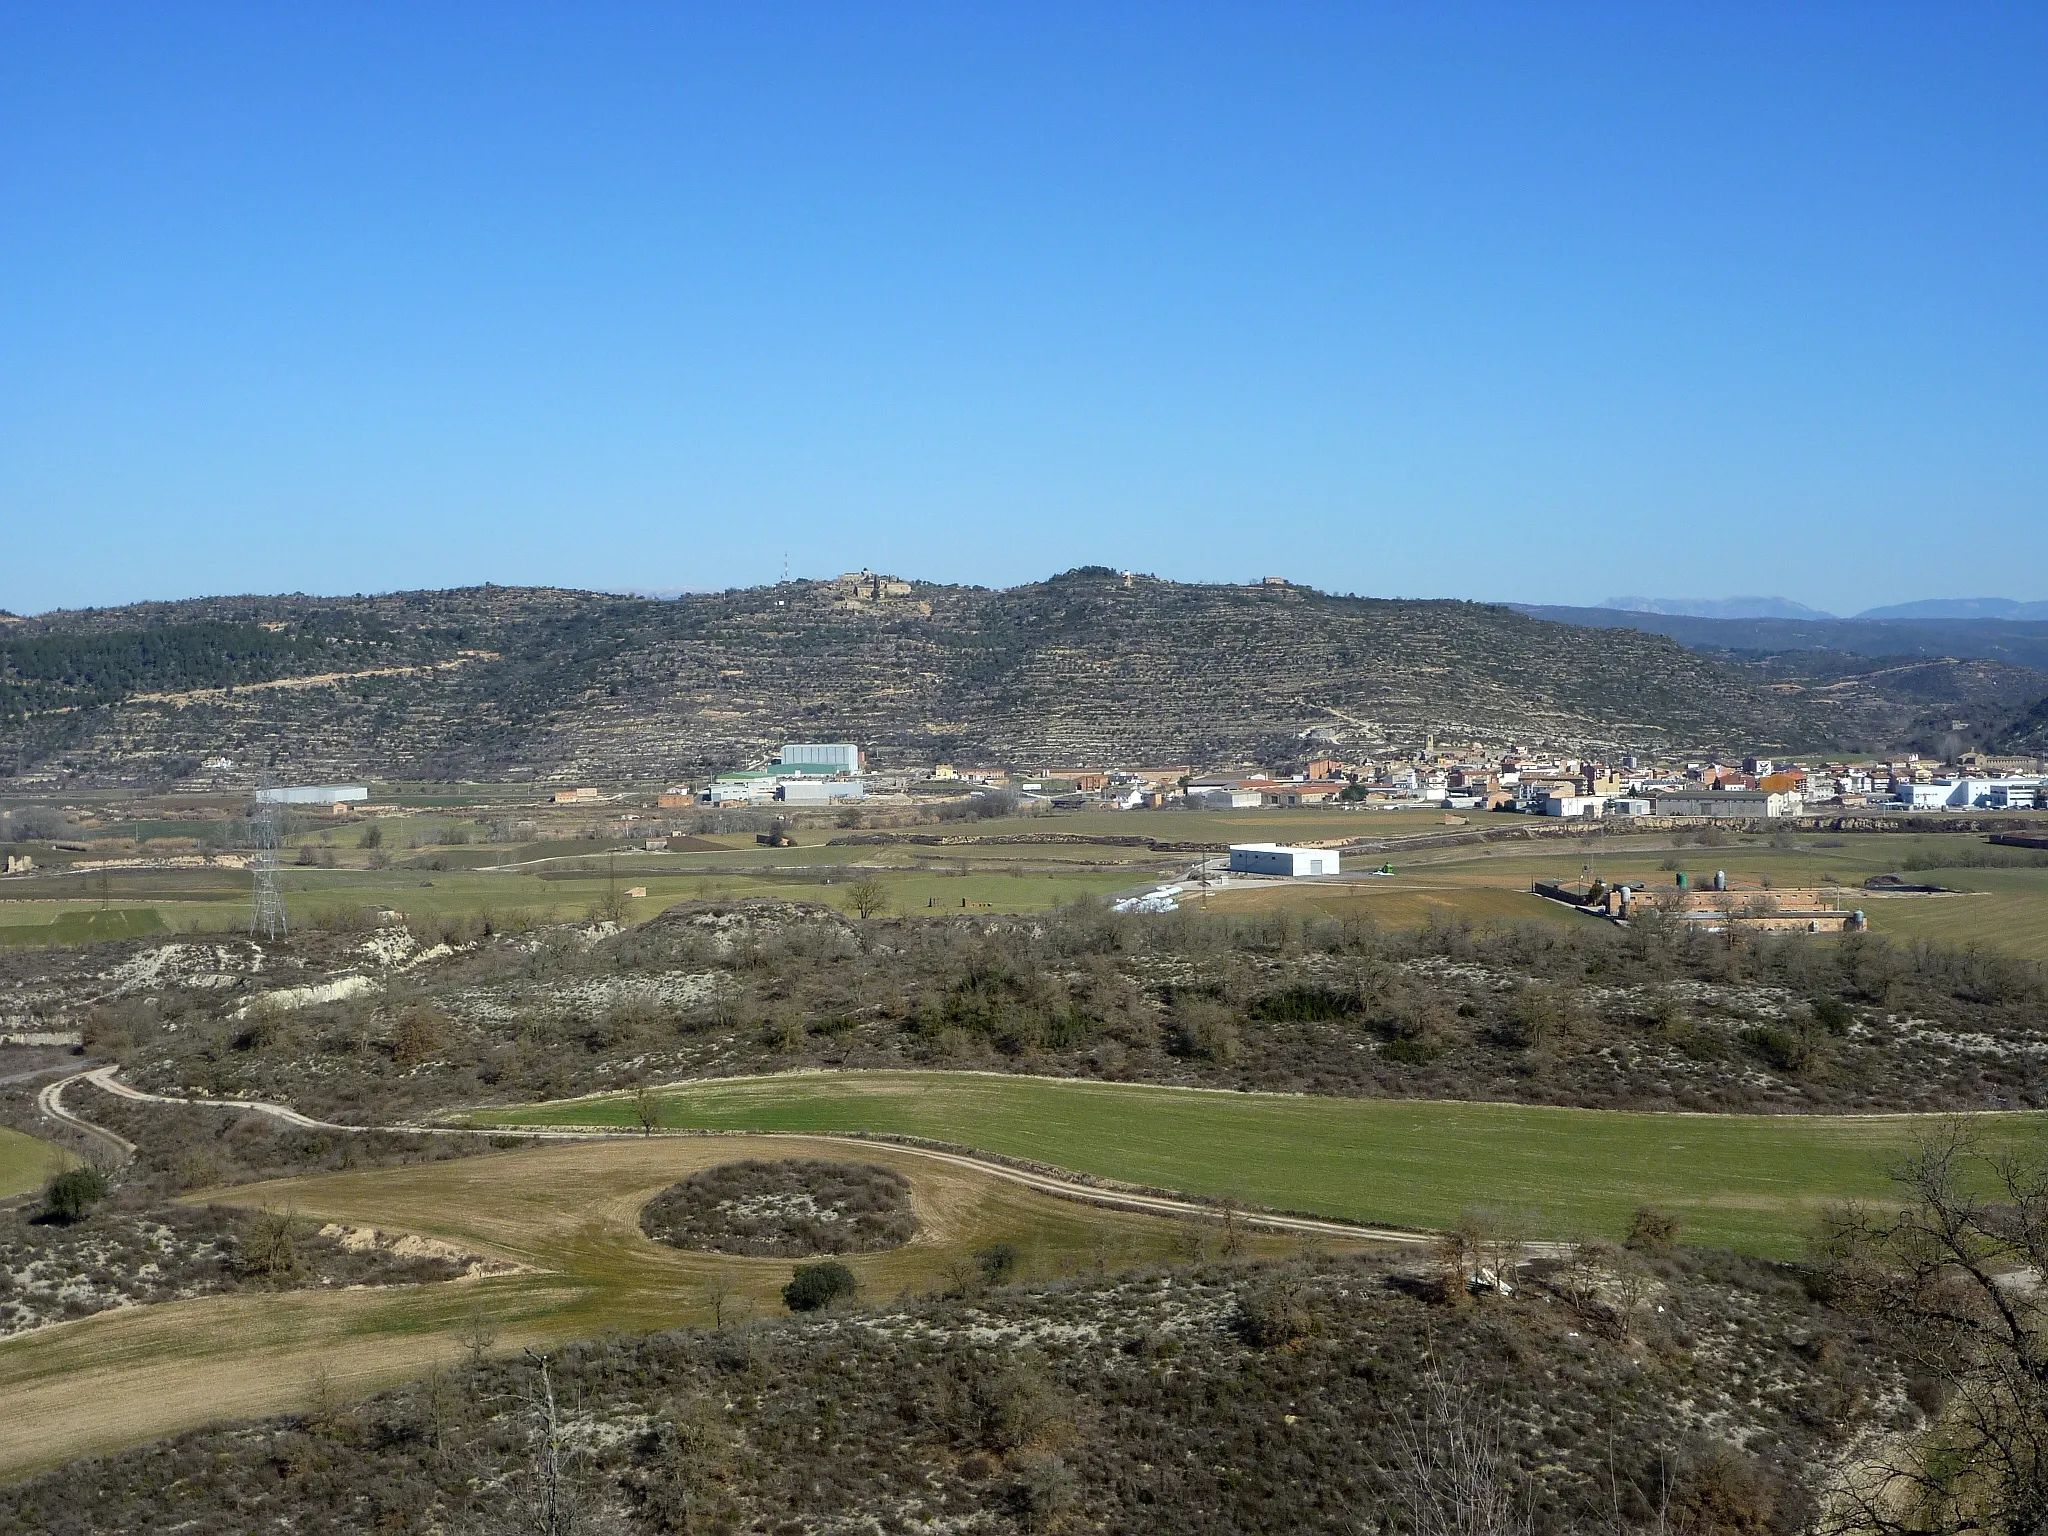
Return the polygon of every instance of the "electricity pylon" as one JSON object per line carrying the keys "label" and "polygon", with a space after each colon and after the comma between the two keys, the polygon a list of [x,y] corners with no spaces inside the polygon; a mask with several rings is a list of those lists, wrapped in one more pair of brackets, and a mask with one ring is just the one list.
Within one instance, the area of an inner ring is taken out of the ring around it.
{"label": "electricity pylon", "polygon": [[249,865],[254,879],[250,934],[274,940],[288,933],[288,917],[278,884],[279,852],[284,836],[286,809],[267,784],[256,796],[250,817],[254,852]]}

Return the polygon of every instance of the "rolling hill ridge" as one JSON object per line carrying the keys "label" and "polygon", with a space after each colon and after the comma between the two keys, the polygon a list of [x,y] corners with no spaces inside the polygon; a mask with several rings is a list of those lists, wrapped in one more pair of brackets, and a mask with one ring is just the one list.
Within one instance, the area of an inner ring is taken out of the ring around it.
{"label": "rolling hill ridge", "polygon": [[807,582],[658,600],[554,589],[487,587],[349,598],[227,597],[35,616],[0,632],[0,769],[37,779],[174,780],[219,755],[297,776],[642,780],[696,774],[750,757],[788,738],[858,739],[884,762],[1288,761],[1337,742],[1357,750],[1445,737],[1670,750],[1821,745],[1867,733],[1870,723],[1816,689],[1702,656],[1656,633],[1558,623],[1492,604],[1337,597],[1303,587],[1195,585],[1089,568],[1005,590],[893,581]]}

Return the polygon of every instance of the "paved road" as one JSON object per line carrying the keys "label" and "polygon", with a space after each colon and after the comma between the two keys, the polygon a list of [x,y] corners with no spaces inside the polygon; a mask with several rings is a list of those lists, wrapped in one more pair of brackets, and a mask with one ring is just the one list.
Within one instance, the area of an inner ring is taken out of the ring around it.
{"label": "paved road", "polygon": [[[596,1129],[464,1128],[454,1129],[417,1125],[363,1126],[321,1121],[283,1105],[251,1100],[176,1097],[149,1093],[117,1080],[117,1064],[76,1073],[43,1089],[38,1106],[53,1118],[117,1147],[124,1161],[136,1151],[132,1143],[64,1109],[61,1094],[68,1084],[84,1079],[115,1096],[141,1102],[202,1105],[263,1114],[295,1128],[351,1133],[379,1130],[397,1133],[514,1136],[536,1140],[630,1139],[640,1132]],[[892,1140],[886,1143],[895,1150],[968,1169],[1055,1196],[1110,1208],[1177,1217],[1222,1218],[1225,1212],[1215,1205],[1171,1196],[1117,1189],[980,1157]],[[1340,1239],[1416,1244],[1431,1242],[1434,1234],[1253,1210],[1238,1210],[1235,1218],[1247,1227]],[[758,1133],[800,1135],[808,1139],[840,1133]],[[842,1139],[858,1142],[870,1139],[846,1134]],[[663,1135],[693,1135],[689,1132],[657,1132]]]}

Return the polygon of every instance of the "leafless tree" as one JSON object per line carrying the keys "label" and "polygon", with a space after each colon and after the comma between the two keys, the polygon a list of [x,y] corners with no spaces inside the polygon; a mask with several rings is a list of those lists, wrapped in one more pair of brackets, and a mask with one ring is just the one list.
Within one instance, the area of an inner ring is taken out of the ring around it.
{"label": "leafless tree", "polygon": [[649,1085],[642,1084],[636,1090],[633,1102],[633,1111],[636,1122],[643,1131],[643,1136],[651,1135],[652,1130],[663,1127],[665,1107],[661,1099]]}
{"label": "leafless tree", "polygon": [[888,899],[886,890],[879,878],[869,875],[855,882],[848,890],[848,901],[861,920],[865,920],[886,910]]}
{"label": "leafless tree", "polygon": [[455,1412],[455,1406],[446,1370],[441,1365],[434,1365],[420,1383],[420,1403],[423,1432],[439,1463],[445,1467],[448,1462],[445,1431]]}
{"label": "leafless tree", "polygon": [[538,1377],[530,1398],[534,1422],[531,1432],[533,1450],[526,1510],[528,1527],[539,1536],[575,1536],[578,1510],[568,1475],[572,1452],[561,1426],[551,1381],[548,1357],[529,1350],[526,1358],[537,1367]]}
{"label": "leafless tree", "polygon": [[706,1299],[712,1311],[714,1329],[721,1330],[725,1327],[728,1311],[732,1308],[736,1293],[736,1287],[732,1276],[723,1270],[716,1270],[706,1279]]}
{"label": "leafless tree", "polygon": [[1982,1150],[1966,1121],[1947,1122],[1891,1170],[1904,1199],[1896,1212],[1854,1207],[1829,1213],[1815,1258],[1837,1304],[1871,1318],[1920,1379],[1939,1386],[1922,1401],[1933,1420],[1925,1433],[1836,1491],[1828,1527],[1839,1533],[1932,1533],[1936,1536],[2041,1536],[2048,1531],[2048,1302],[2044,1302],[2043,1275],[2048,1268],[2048,1156]]}
{"label": "leafless tree", "polygon": [[479,1308],[473,1307],[458,1338],[463,1347],[472,1371],[478,1370],[486,1363],[498,1337],[496,1330]]}
{"label": "leafless tree", "polygon": [[1512,1450],[1507,1417],[1498,1402],[1468,1382],[1451,1382],[1433,1357],[1424,1376],[1413,1419],[1397,1430],[1402,1498],[1416,1536],[1526,1536],[1533,1528],[1532,1509]]}

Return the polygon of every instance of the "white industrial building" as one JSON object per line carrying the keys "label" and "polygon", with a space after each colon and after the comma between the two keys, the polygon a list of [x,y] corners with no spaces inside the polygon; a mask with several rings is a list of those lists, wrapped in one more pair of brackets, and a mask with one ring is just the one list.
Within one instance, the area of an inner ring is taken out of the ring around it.
{"label": "white industrial building", "polygon": [[1340,872],[1340,856],[1336,850],[1296,847],[1267,843],[1229,846],[1229,868],[1231,872],[1296,877],[1334,875]]}
{"label": "white industrial building", "polygon": [[1898,784],[1894,797],[1905,808],[1915,810],[1957,808],[2034,809],[2041,799],[2041,779],[2029,776],[2004,778],[1966,777],[1958,780]]}
{"label": "white industrial building", "polygon": [[784,779],[775,790],[776,798],[790,805],[821,805],[865,799],[865,783],[859,779],[839,779],[807,777]]}
{"label": "white industrial building", "polygon": [[1191,790],[1185,796],[1191,806],[1213,810],[1256,809],[1263,805],[1263,796],[1257,791],[1223,789]]}
{"label": "white industrial building", "polygon": [[862,768],[862,753],[858,745],[853,743],[789,743],[782,748],[777,765],[786,772],[817,776],[858,775]]}
{"label": "white industrial building", "polygon": [[1755,819],[1798,815],[1803,806],[1802,797],[1795,792],[1703,789],[1695,791],[1662,792],[1654,797],[1654,815],[1661,816]]}
{"label": "white industrial building", "polygon": [[263,788],[258,790],[255,797],[259,803],[331,805],[368,801],[368,788],[361,786],[331,785]]}
{"label": "white industrial building", "polygon": [[854,743],[786,743],[774,764],[762,767],[734,770],[717,775],[704,798],[713,805],[775,803],[818,806],[866,798],[866,783],[860,778],[862,750]]}
{"label": "white industrial building", "polygon": [[1606,796],[1551,793],[1541,801],[1542,814],[1554,817],[1573,818],[1598,817],[1604,814],[1607,801]]}

